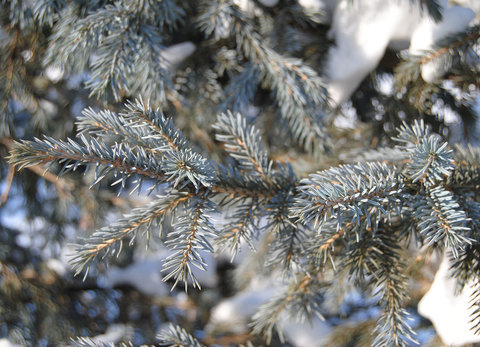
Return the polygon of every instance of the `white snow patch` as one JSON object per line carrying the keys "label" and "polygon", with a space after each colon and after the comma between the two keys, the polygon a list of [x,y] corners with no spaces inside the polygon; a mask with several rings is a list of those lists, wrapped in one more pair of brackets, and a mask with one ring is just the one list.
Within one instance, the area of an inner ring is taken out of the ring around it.
{"label": "white snow patch", "polygon": [[334,125],[339,128],[348,129],[354,129],[357,127],[357,123],[356,123],[358,119],[356,111],[353,107],[349,101],[348,103],[342,104],[340,107],[341,110],[339,114],[334,120]]}
{"label": "white snow patch", "polygon": [[45,70],[45,75],[48,79],[54,83],[56,83],[60,81],[63,77],[64,76],[64,72],[60,67],[52,66],[48,66]]}
{"label": "white snow patch", "polygon": [[263,5],[268,7],[272,7],[278,4],[278,0],[259,0],[259,2],[263,4]]}
{"label": "white snow patch", "polygon": [[[443,1],[442,6],[444,6],[443,18],[441,22],[437,23],[429,17],[424,17],[420,22],[413,33],[411,38],[410,51],[411,54],[421,54],[426,50],[431,49],[435,43],[453,33],[465,30],[476,14],[470,9],[458,6],[447,7],[446,1]],[[441,56],[432,61],[422,65],[422,77],[425,81],[430,83],[437,79],[445,72],[446,60],[446,56]]]}
{"label": "white snow patch", "polygon": [[[222,301],[212,309],[209,321],[206,327],[206,333],[219,333],[226,332],[241,333],[249,330],[248,326],[253,316],[258,310],[260,306],[266,303],[278,293],[285,285],[281,281],[265,278],[254,278],[250,284],[249,288],[239,293],[232,297]],[[320,318],[316,317],[310,322],[298,322],[295,318],[291,317],[286,313],[282,313],[279,318],[278,322],[278,327],[292,345],[296,347],[301,347],[320,346],[327,342],[333,329],[331,325]]]}
{"label": "white snow patch", "polygon": [[346,1],[341,1],[335,11],[330,35],[335,38],[336,44],[329,51],[327,66],[329,80],[328,91],[335,105],[340,104],[348,98],[369,72],[375,68],[381,59],[388,45],[392,38],[399,39],[403,31],[419,20],[419,13],[410,13],[410,5],[404,2],[377,0],[360,0],[353,3]]}
{"label": "white snow patch", "polygon": [[445,254],[442,262],[436,274],[430,290],[424,296],[418,304],[418,313],[432,321],[437,333],[446,345],[457,346],[471,343],[480,342],[480,336],[476,335],[471,329],[472,325],[470,315],[474,309],[470,307],[470,301],[473,290],[471,285],[467,284],[461,293],[456,294],[456,281],[448,271],[452,263]]}
{"label": "white snow patch", "polygon": [[279,287],[269,287],[271,288],[252,289],[241,292],[232,297],[222,301],[212,309],[209,321],[206,327],[206,332],[220,332],[227,331],[237,333],[245,332],[248,328],[248,324],[255,313],[260,306],[268,301],[277,291]]}
{"label": "white snow patch", "polygon": [[[389,45],[410,42],[410,52],[415,53],[431,48],[432,44],[448,35],[465,29],[474,16],[473,10],[457,6],[448,7],[446,0],[441,3],[444,7],[443,18],[442,22],[436,23],[418,7],[406,1],[360,0],[353,2],[346,0],[340,0],[334,11],[332,26],[328,36],[335,39],[336,45],[330,49],[326,66],[329,80],[328,91],[335,106],[347,100],[370,71],[374,70],[383,56],[386,49]],[[439,67],[441,63],[435,63],[433,67],[426,63],[422,71],[422,77],[429,81],[443,73]]]}
{"label": "white snow patch", "polygon": [[321,0],[298,0],[299,4],[303,7],[312,10],[318,10],[323,9],[323,8],[325,5],[323,1]]}
{"label": "white snow patch", "polygon": [[67,264],[57,259],[51,258],[46,261],[46,263],[47,267],[61,277],[64,277],[67,273],[68,271]]}
{"label": "white snow patch", "polygon": [[109,269],[102,281],[102,285],[109,287],[114,287],[118,285],[130,285],[147,295],[154,296],[167,296],[170,290],[168,285],[162,281],[161,269],[164,261],[164,258],[156,258],[134,263],[124,268],[112,267]]}
{"label": "white snow patch", "polygon": [[380,76],[379,76],[377,80],[377,84],[379,91],[386,95],[392,95],[395,91],[395,83],[394,78],[390,75],[385,74]]}
{"label": "white snow patch", "polygon": [[316,317],[310,322],[305,322],[299,323],[292,319],[284,320],[280,323],[280,326],[288,340],[293,346],[298,347],[324,346],[329,342],[330,336],[333,329],[331,325],[318,317]]}
{"label": "white snow patch", "polygon": [[[101,285],[107,287],[114,287],[117,285],[130,285],[146,295],[157,296],[166,296],[170,292],[171,286],[163,281],[164,273],[162,273],[162,269],[165,259],[172,253],[166,250],[160,250],[149,258],[138,260],[125,268],[111,267],[100,281]],[[215,259],[211,253],[202,252],[201,256],[207,264],[207,270],[205,271],[198,269],[192,265],[192,271],[198,281],[202,286],[215,287],[217,281]]]}
{"label": "white snow patch", "polygon": [[478,0],[453,0],[452,3],[458,5],[472,9],[476,14],[477,23],[479,19],[480,21],[480,1]]}
{"label": "white snow patch", "polygon": [[91,338],[92,341],[96,344],[104,344],[117,343],[126,338],[129,338],[133,333],[133,328],[129,327],[122,324],[113,324],[108,327],[105,333]]}
{"label": "white snow patch", "polygon": [[326,14],[328,18],[331,18],[335,9],[339,2],[339,0],[298,0],[298,3],[307,10],[309,11],[318,12],[322,12]]}
{"label": "white snow patch", "polygon": [[178,64],[184,60],[194,52],[196,48],[195,44],[189,41],[179,43],[168,47],[164,49],[161,53],[163,58],[167,61],[169,65],[173,66]]}
{"label": "white snow patch", "polygon": [[22,345],[11,343],[8,339],[4,338],[1,338],[0,341],[0,347],[22,347]]}

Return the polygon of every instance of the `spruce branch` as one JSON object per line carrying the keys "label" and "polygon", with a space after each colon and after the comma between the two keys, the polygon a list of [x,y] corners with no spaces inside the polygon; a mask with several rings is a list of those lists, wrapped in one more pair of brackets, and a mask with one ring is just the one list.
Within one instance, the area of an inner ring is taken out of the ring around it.
{"label": "spruce branch", "polygon": [[128,18],[130,11],[118,3],[115,5],[109,5],[104,8],[97,9],[84,18],[79,17],[81,11],[79,6],[75,4],[71,4],[63,10],[60,16],[62,20],[58,22],[54,28],[54,32],[50,39],[49,48],[45,56],[44,61],[44,65],[53,65],[61,67],[69,71],[80,71],[87,67],[90,55],[109,31],[115,30],[119,18]]}
{"label": "spruce branch", "polygon": [[455,168],[448,180],[448,184],[457,187],[465,186],[470,187],[480,182],[480,149],[471,145],[466,146],[456,145],[454,154],[455,160]]}
{"label": "spruce branch", "polygon": [[346,223],[339,227],[335,220],[329,220],[322,224],[321,228],[318,230],[311,230],[306,239],[305,249],[312,257],[313,262],[317,267],[321,269],[325,268],[327,261],[330,262],[334,269],[336,268],[335,256],[337,241],[342,240],[348,245],[353,240],[353,244],[359,241],[361,236],[366,232],[372,232],[373,228],[365,227],[366,215],[360,216],[360,225],[357,220]]}
{"label": "spruce branch", "polygon": [[422,54],[418,55],[408,55],[395,69],[395,77],[398,89],[418,80],[421,74],[421,70],[422,66],[438,59],[443,58],[448,71],[457,60],[460,64],[468,64],[468,51],[478,43],[480,39],[480,25],[468,27],[465,31],[450,35],[439,42],[430,50],[426,51]]}
{"label": "spruce branch", "polygon": [[230,109],[235,112],[240,111],[253,101],[258,85],[259,77],[257,68],[249,62],[242,70],[239,75],[235,75],[225,89],[224,93],[225,95],[225,99],[220,106],[220,108]]}
{"label": "spruce branch", "polygon": [[467,225],[468,219],[465,212],[460,207],[453,194],[439,185],[432,189],[428,189],[425,196],[418,196],[417,201],[414,207],[414,217],[417,221],[417,227],[429,246],[436,245],[443,245],[449,248],[455,258],[459,257],[459,252],[463,250],[467,245],[471,244],[473,240],[468,235],[470,229]]}
{"label": "spruce branch", "polygon": [[432,134],[431,128],[428,124],[427,126],[422,118],[421,120],[414,120],[412,127],[405,122],[398,128],[398,136],[392,139],[399,143],[396,147],[403,150],[410,151],[421,142],[421,140],[428,137]]}
{"label": "spruce branch", "polygon": [[[71,344],[69,344],[69,346],[74,347],[132,347],[134,346],[132,342],[122,342],[118,344],[116,344],[113,342],[105,342],[101,340],[99,341],[98,339],[87,337],[77,337],[71,339]],[[145,347],[149,347],[147,346],[145,345]]]}
{"label": "spruce branch", "polygon": [[473,308],[473,311],[470,316],[471,329],[473,330],[476,335],[480,335],[480,279],[476,277],[476,280],[473,285],[474,289],[470,299],[471,308]]}
{"label": "spruce branch", "polygon": [[181,132],[175,129],[171,118],[166,118],[160,110],[154,110],[140,98],[132,102],[127,102],[126,106],[127,112],[120,114],[135,127],[147,127],[147,132],[150,134],[149,137],[163,141],[163,146],[162,150],[169,151],[181,150],[189,147],[188,141],[184,139]]}
{"label": "spruce branch", "polygon": [[173,28],[180,19],[179,15],[183,15],[184,11],[170,1],[163,1],[158,5],[150,1],[142,1],[137,3],[118,1],[113,4],[109,4],[103,7],[97,8],[84,17],[79,16],[79,8],[74,5],[67,6],[60,16],[61,20],[54,26],[54,33],[51,37],[49,48],[45,57],[45,65],[53,65],[60,66],[68,71],[79,72],[90,66],[92,74],[86,84],[91,90],[91,95],[103,96],[107,90],[112,92],[116,101],[120,100],[126,91],[132,94],[141,93],[146,97],[160,103],[164,103],[166,99],[165,89],[173,89],[170,72],[166,70],[167,62],[162,56],[163,43],[161,29],[166,30],[160,25],[168,23]]}
{"label": "spruce branch", "polygon": [[278,194],[279,192],[287,190],[296,185],[296,178],[292,170],[280,170],[281,174],[271,176],[268,182],[262,179],[258,174],[244,173],[234,167],[229,166],[217,165],[217,180],[212,188],[212,192],[223,195],[225,198],[221,204],[227,203],[231,203],[248,198],[258,198],[263,200],[271,198]]}
{"label": "spruce branch", "polygon": [[48,0],[46,1],[35,1],[33,9],[33,15],[36,21],[37,21],[42,25],[46,25],[51,27],[59,12],[64,8],[66,4],[66,0]]}
{"label": "spruce branch", "polygon": [[262,334],[269,344],[273,335],[273,330],[277,325],[283,312],[293,315],[297,321],[304,322],[311,319],[315,316],[322,318],[321,311],[321,304],[323,301],[323,293],[320,288],[318,280],[308,273],[300,273],[298,278],[294,278],[288,287],[278,293],[266,303],[261,306],[252,318],[251,326],[253,334]]}
{"label": "spruce branch", "polygon": [[96,112],[91,107],[84,110],[76,122],[79,134],[87,134],[100,137],[107,136],[114,136],[122,141],[126,141],[133,147],[137,146],[142,147],[147,151],[157,154],[161,154],[163,147],[165,146],[163,142],[156,139],[146,127],[135,126],[135,123],[131,122],[121,115],[108,110]]}
{"label": "spruce branch", "polygon": [[293,269],[295,265],[300,264],[305,247],[304,244],[306,237],[306,232],[300,225],[296,225],[291,221],[285,222],[284,226],[278,229],[278,232],[274,234],[274,238],[270,246],[266,266],[272,268],[279,268],[286,275]]}
{"label": "spruce branch", "polygon": [[190,281],[194,288],[202,288],[192,271],[192,266],[205,271],[207,266],[201,254],[202,251],[213,253],[213,248],[210,242],[217,234],[208,214],[214,211],[214,204],[208,199],[205,192],[189,200],[182,215],[178,216],[175,223],[174,228],[167,236],[167,240],[165,244],[173,253],[166,258],[163,267],[163,271],[169,271],[163,280],[166,281],[172,278],[175,280],[172,289],[176,287],[180,282],[184,282],[185,290],[187,290],[188,281]]}
{"label": "spruce branch", "polygon": [[[253,77],[258,75],[258,82],[265,88],[270,89],[275,100],[279,107],[280,115],[286,123],[290,126],[295,139],[311,152],[317,153],[329,147],[329,140],[323,128],[321,119],[323,115],[320,110],[327,108],[328,99],[324,82],[314,70],[306,65],[302,60],[283,56],[268,46],[258,33],[251,21],[231,0],[225,2],[205,5],[204,14],[198,19],[199,27],[209,36],[213,34],[216,39],[228,37],[234,33],[237,47],[249,61],[249,65],[240,76],[236,77],[227,91],[230,93],[234,89],[245,90],[246,85],[253,84]],[[252,94],[245,93],[245,101]]]}
{"label": "spruce branch", "polygon": [[197,24],[200,30],[204,32],[208,37],[213,36],[214,40],[219,40],[230,36],[233,25],[232,18],[234,17],[236,9],[232,5],[232,1],[201,1],[200,3],[201,9],[199,17],[197,19]]}
{"label": "spruce branch", "polygon": [[167,152],[164,160],[162,164],[162,168],[168,178],[167,181],[173,181],[173,187],[188,185],[186,183],[191,182],[197,190],[201,185],[205,187],[209,187],[216,182],[215,172],[210,162],[199,154],[195,153],[189,149],[188,150]]}
{"label": "spruce branch", "polygon": [[407,166],[408,177],[412,179],[412,182],[419,182],[428,187],[430,187],[448,179],[454,169],[452,150],[447,147],[447,143],[442,141],[436,136],[429,136],[425,138],[411,151],[410,162]]}
{"label": "spruce branch", "polygon": [[448,144],[441,139],[440,136],[431,132],[430,128],[425,125],[423,121],[415,121],[411,127],[404,123],[399,129],[398,137],[393,139],[401,144],[396,147],[405,150],[410,153],[410,159],[406,166],[406,174],[414,183],[419,182],[428,187],[432,187],[448,179],[455,167],[454,162],[453,151],[448,148]]}
{"label": "spruce branch", "polygon": [[156,26],[161,30],[167,30],[169,31],[177,29],[178,26],[184,24],[185,17],[186,13],[184,9],[177,4],[174,0],[162,0],[160,3],[155,0],[131,0],[123,2],[128,6],[132,8],[132,10],[140,14],[148,20],[148,22]]}
{"label": "spruce branch", "polygon": [[215,242],[219,247],[221,249],[229,249],[232,254],[231,261],[236,257],[242,242],[246,242],[252,250],[254,249],[253,240],[258,229],[259,217],[256,212],[258,202],[256,198],[251,198],[250,201],[242,204],[234,205],[235,212],[230,216],[228,216],[228,223],[221,228]]}
{"label": "spruce branch", "polygon": [[[80,136],[81,144],[70,139],[66,142],[48,138],[31,142],[25,141],[14,146],[11,152],[11,163],[24,167],[58,161],[63,164],[61,172],[75,171],[80,164],[95,165],[97,168],[93,185],[99,182],[109,173],[113,172],[114,176],[121,176],[117,183],[122,183],[122,189],[130,175],[137,174],[141,177],[149,177],[157,180],[157,184],[163,181],[172,181],[174,186],[184,186],[191,182],[198,190],[200,186],[209,187],[216,181],[215,170],[211,162],[197,153],[193,152],[179,132],[174,129],[171,121],[164,118],[160,113],[152,111],[139,100],[136,104],[128,104],[130,113],[120,115],[124,121],[116,119],[114,114],[105,111],[98,113],[91,111],[83,112],[85,118],[81,120],[83,129],[89,128],[93,125],[112,132],[127,136],[127,142],[109,146],[101,139],[92,138],[88,140],[84,135]],[[154,127],[147,133],[143,132],[149,129],[137,129],[136,122],[146,122],[148,127]],[[122,130],[118,129],[123,123],[126,128]],[[158,156],[159,150],[164,155]],[[128,142],[135,144],[133,148]]]}
{"label": "spruce branch", "polygon": [[289,217],[289,207],[294,203],[294,196],[290,190],[286,192],[280,193],[268,201],[264,207],[267,224],[262,229],[273,232],[273,240],[270,247],[267,262],[267,266],[280,266],[282,270],[286,271],[291,270],[293,265],[300,262],[300,258],[304,250],[304,244],[306,237],[305,227],[298,223],[297,219]]}
{"label": "spruce branch", "polygon": [[467,245],[464,249],[460,251],[458,257],[449,259],[452,263],[450,270],[452,275],[457,279],[457,294],[464,290],[466,286],[471,286],[473,289],[470,299],[470,318],[471,328],[476,334],[480,334],[480,279],[479,275],[480,271],[480,254],[479,235],[477,231],[475,240],[476,242],[470,245]]}
{"label": "spruce branch", "polygon": [[360,282],[369,281],[371,286],[375,289],[375,294],[381,294],[380,302],[384,308],[384,313],[378,320],[374,331],[375,337],[373,346],[405,346],[414,341],[414,333],[408,323],[409,313],[401,306],[408,297],[407,284],[407,277],[403,274],[404,266],[399,255],[400,246],[398,236],[395,231],[380,224],[374,229],[364,233],[359,240],[347,248],[342,256],[343,260],[341,266],[343,271],[348,271],[352,279]]}
{"label": "spruce branch", "polygon": [[180,347],[204,347],[200,342],[182,328],[176,325],[170,324],[167,328],[163,329],[157,337],[159,340],[161,346]]}
{"label": "spruce branch", "polygon": [[[71,261],[77,275],[86,267],[89,267],[92,262],[100,257],[103,259],[107,256],[118,256],[122,250],[124,241],[128,238],[130,247],[132,245],[138,232],[142,231],[149,234],[154,227],[161,230],[161,223],[166,214],[171,213],[177,209],[179,205],[184,204],[196,194],[192,193],[183,193],[172,191],[168,195],[162,196],[157,196],[153,202],[145,206],[137,208],[116,222],[95,232],[76,248],[75,256]],[[88,270],[85,275],[87,276]]]}
{"label": "spruce branch", "polygon": [[[421,9],[422,10],[427,9],[428,13],[432,19],[436,22],[440,22],[442,20],[443,16],[442,12],[443,12],[444,8],[443,7],[439,2],[439,0],[417,0]],[[411,0],[409,1],[413,2],[416,0]]]}
{"label": "spruce branch", "polygon": [[312,152],[318,152],[319,149],[324,150],[329,146],[328,138],[321,123],[322,114],[318,111],[326,108],[328,104],[328,99],[324,83],[314,70],[304,64],[301,60],[292,58],[285,58],[264,44],[257,33],[253,29],[241,16],[237,16],[238,25],[237,36],[237,46],[242,48],[243,52],[249,59],[251,63],[259,67],[259,73],[262,85],[271,88],[275,99],[278,104],[281,116],[289,125],[295,138],[307,149]]}
{"label": "spruce branch", "polygon": [[[315,227],[321,224],[330,218],[336,219],[339,227],[351,221],[355,221],[360,225],[360,219],[364,214],[367,218],[368,225],[375,224],[377,220],[371,220],[370,215],[380,218],[381,214],[372,213],[372,211],[381,211],[385,217],[389,217],[392,212],[398,213],[403,197],[404,182],[402,178],[393,168],[381,163],[370,162],[353,165],[344,165],[312,174],[308,178],[301,181],[298,189],[300,193],[296,196],[294,205],[291,209],[291,215],[299,218],[300,223],[307,224],[313,222]],[[348,216],[349,220],[344,221],[344,216]]]}
{"label": "spruce branch", "polygon": [[63,166],[60,175],[70,171],[74,171],[83,164],[96,167],[93,185],[105,178],[107,174],[112,173],[116,176],[121,176],[122,187],[124,186],[126,178],[136,174],[144,178],[148,177],[159,180],[167,179],[163,172],[159,169],[161,166],[158,158],[145,151],[135,151],[131,149],[129,145],[121,143],[110,147],[102,142],[95,139],[86,139],[83,135],[80,138],[81,143],[72,140],[62,141],[47,137],[43,140],[37,139],[34,141],[23,141],[14,143],[11,150],[9,159],[10,163],[16,165],[21,169],[30,166],[48,164],[57,161]]}
{"label": "spruce branch", "polygon": [[374,275],[378,288],[378,292],[383,292],[381,299],[384,306],[384,313],[377,322],[374,332],[376,335],[373,346],[407,346],[410,342],[417,343],[414,337],[415,334],[408,322],[410,314],[402,307],[402,303],[408,298],[407,285],[407,278],[402,272],[403,264],[399,261],[396,247],[397,241],[393,238],[384,237],[379,246],[381,247],[379,252],[375,253],[372,262],[380,265]]}
{"label": "spruce branch", "polygon": [[238,160],[241,168],[255,172],[264,180],[268,182],[273,162],[268,159],[268,154],[263,148],[259,132],[252,126],[246,124],[246,120],[238,113],[234,115],[229,112],[217,116],[217,122],[212,126],[216,131],[216,139],[224,143],[226,151],[234,158]]}

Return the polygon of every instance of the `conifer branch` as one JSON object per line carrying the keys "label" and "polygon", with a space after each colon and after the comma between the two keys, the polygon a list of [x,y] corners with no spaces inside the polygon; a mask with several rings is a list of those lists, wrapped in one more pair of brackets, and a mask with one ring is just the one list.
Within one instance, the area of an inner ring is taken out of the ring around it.
{"label": "conifer branch", "polygon": [[465,213],[460,207],[452,193],[439,186],[427,191],[425,198],[419,197],[414,208],[414,216],[417,221],[418,228],[429,246],[442,244],[450,250],[456,259],[461,251],[473,241],[468,236],[470,229],[467,225],[468,219]]}
{"label": "conifer branch", "polygon": [[135,126],[120,115],[112,112],[108,110],[97,112],[90,108],[83,111],[77,122],[79,134],[83,134],[87,133],[91,135],[104,136],[115,136],[127,141],[133,146],[139,146],[155,154],[162,154],[160,149],[164,145],[162,142],[158,141],[144,128]]}
{"label": "conifer branch", "polygon": [[[198,19],[199,27],[208,35],[214,34],[216,39],[234,34],[237,47],[249,61],[249,68],[244,70],[244,74],[237,78],[228,88],[229,92],[236,89],[243,90],[248,81],[257,75],[261,85],[271,90],[279,109],[280,116],[290,126],[295,139],[311,152],[317,153],[329,147],[329,141],[321,123],[322,114],[320,110],[325,109],[328,103],[328,98],[323,81],[313,69],[307,66],[299,59],[285,57],[266,45],[247,16],[240,11],[232,1],[227,1],[220,4],[206,4],[203,15]],[[223,30],[219,32],[219,21],[224,21],[221,25]]]}
{"label": "conifer branch", "polygon": [[280,193],[268,201],[264,208],[266,213],[267,224],[262,228],[265,230],[272,230],[274,238],[270,246],[269,257],[267,260],[267,266],[275,266],[280,265],[282,270],[287,271],[291,269],[293,264],[299,262],[300,255],[302,254],[305,235],[304,227],[294,218],[288,217],[289,207],[293,204],[294,196],[290,190],[286,192]]}
{"label": "conifer branch", "polygon": [[[108,173],[113,172],[115,176],[122,172],[125,178],[133,174],[161,180],[165,180],[166,177],[160,169],[160,163],[157,158],[148,153],[140,151],[136,153],[126,144],[115,144],[112,149],[103,143],[93,139],[88,140],[84,136],[80,136],[81,144],[70,139],[66,142],[47,137],[43,140],[37,139],[34,141],[25,141],[14,143],[10,155],[10,162],[21,169],[29,166],[46,164],[58,161],[63,164],[61,174],[71,171],[75,171],[81,164],[94,165],[97,167],[94,184],[103,179]],[[99,165],[103,165],[100,171]]]}
{"label": "conifer branch", "polygon": [[259,66],[259,74],[262,79],[262,85],[269,86],[272,90],[280,110],[280,114],[291,127],[295,138],[307,149],[312,152],[318,152],[320,146],[322,151],[329,146],[328,139],[321,125],[321,115],[318,111],[326,108],[328,100],[323,81],[312,69],[304,65],[302,61],[291,58],[285,58],[269,48],[261,41],[257,33],[253,31],[247,21],[243,20],[241,16],[237,16],[237,46],[241,47],[251,63]]}
{"label": "conifer branch", "polygon": [[371,163],[341,166],[313,174],[307,179],[302,180],[298,190],[300,191],[291,210],[292,215],[298,217],[301,223],[307,224],[313,222],[317,226],[330,218],[334,218],[340,227],[344,224],[342,214],[346,211],[352,212],[351,218],[359,224],[361,216],[365,214],[369,224],[374,223],[370,218],[370,208],[379,208],[387,217],[392,209],[395,213],[403,197],[404,184],[402,179],[393,169],[381,163]]}
{"label": "conifer branch", "polygon": [[157,337],[159,340],[161,346],[182,347],[205,347],[200,342],[182,328],[176,325],[170,324],[167,328],[163,329]]}
{"label": "conifer branch", "polygon": [[268,183],[256,174],[252,175],[248,173],[242,173],[236,168],[228,166],[217,166],[217,181],[212,187],[212,191],[218,194],[225,194],[230,198],[229,202],[233,203],[235,201],[239,199],[250,198],[258,198],[264,200],[273,197],[283,190],[290,188],[295,180],[293,174],[286,177],[282,175],[276,176],[272,176]]}
{"label": "conifer branch", "polygon": [[77,247],[75,256],[71,261],[75,269],[77,274],[99,257],[105,258],[107,255],[114,256],[118,256],[123,247],[123,243],[126,238],[130,239],[129,245],[131,245],[139,231],[144,231],[148,233],[151,228],[155,225],[161,227],[161,222],[166,214],[175,210],[181,204],[183,204],[196,195],[192,193],[188,194],[176,192],[172,192],[165,196],[157,196],[155,201],[143,207],[134,209],[131,213],[127,214],[121,219],[110,226],[105,227],[95,232],[82,244]]}
{"label": "conifer branch", "polygon": [[260,307],[253,317],[251,324],[253,334],[262,334],[269,344],[273,335],[273,331],[282,313],[287,312],[295,317],[299,321],[303,322],[312,319],[315,315],[322,318],[320,306],[323,300],[323,296],[316,279],[309,273],[303,273],[296,279],[284,290],[280,292],[266,303]]}
{"label": "conifer branch", "polygon": [[[202,186],[207,187],[211,186],[216,180],[215,172],[212,164],[206,159],[191,150],[183,139],[180,133],[173,128],[171,121],[166,121],[161,114],[145,111],[142,102],[137,103],[144,118],[148,118],[158,132],[141,138],[142,132],[138,130],[130,130],[128,138],[131,142],[145,144],[140,147],[136,146],[132,148],[128,143],[116,143],[111,147],[100,139],[86,139],[83,135],[79,136],[82,143],[78,143],[70,139],[66,142],[48,138],[31,142],[25,141],[16,144],[11,152],[11,163],[19,165],[20,169],[27,166],[49,163],[56,161],[63,163],[61,173],[76,170],[80,164],[97,165],[94,185],[111,172],[116,176],[120,173],[122,178],[118,181],[124,187],[127,178],[132,174],[136,174],[156,179],[159,183],[163,181],[172,181],[174,187],[186,185],[190,182],[198,189]],[[118,129],[118,122],[111,113],[106,112],[102,113],[86,112],[84,116],[89,118],[85,123],[98,122],[107,123],[108,129]],[[138,114],[138,109],[131,107],[133,121],[124,124],[128,127],[135,127],[135,120]],[[163,151],[163,156],[157,156],[157,151]],[[98,170],[101,164],[103,169]]]}
{"label": "conifer branch", "polygon": [[456,59],[463,63],[465,60],[467,50],[477,45],[480,39],[480,26],[476,25],[476,26],[469,27],[463,32],[457,33],[449,36],[437,43],[434,48],[419,55],[410,55],[401,63],[395,68],[395,77],[399,88],[417,80],[421,74],[421,67],[424,65],[442,57],[449,57],[451,62],[446,62],[448,69],[452,65],[452,61]]}
{"label": "conifer branch", "polygon": [[158,139],[163,141],[167,151],[173,151],[188,148],[188,143],[182,136],[180,131],[175,130],[172,119],[170,118],[165,118],[163,114],[159,110],[155,111],[151,109],[149,105],[145,103],[142,99],[138,99],[134,102],[129,102],[126,104],[127,112],[122,114],[123,117],[133,125],[140,126],[144,124],[148,126],[150,130],[149,133],[151,138]]}
{"label": "conifer branch", "polygon": [[381,251],[385,254],[375,254],[379,256],[380,266],[375,275],[379,289],[384,292],[381,301],[383,302],[385,311],[378,321],[375,329],[376,337],[373,343],[374,346],[407,346],[410,342],[417,343],[414,337],[415,334],[408,323],[409,314],[405,309],[401,307],[402,302],[407,298],[406,277],[402,272],[402,264],[399,262],[395,253],[395,245],[386,243]]}
{"label": "conifer branch", "polygon": [[464,186],[470,187],[476,184],[480,183],[480,149],[469,145],[465,147],[461,145],[456,145],[454,154],[455,158],[455,167],[451,175],[448,180],[448,185],[453,185],[458,188]]}
{"label": "conifer branch", "polygon": [[241,168],[251,170],[258,173],[264,181],[269,181],[268,175],[271,173],[272,162],[268,160],[268,156],[267,152],[263,150],[259,133],[253,126],[247,126],[246,121],[239,113],[235,114],[228,112],[225,114],[221,114],[217,117],[217,121],[212,127],[217,131],[216,138],[217,140],[225,143],[226,150],[231,156],[239,161]]}
{"label": "conifer branch", "polygon": [[216,240],[216,244],[218,244],[221,249],[229,249],[232,254],[232,260],[235,258],[239,250],[242,241],[244,241],[249,245],[251,249],[254,249],[253,240],[259,219],[255,213],[255,209],[258,202],[256,198],[251,198],[250,202],[235,207],[235,211],[233,215],[228,217],[229,223],[222,227]]}
{"label": "conifer branch", "polygon": [[173,253],[164,260],[163,271],[170,271],[162,280],[167,281],[171,278],[175,280],[172,289],[180,282],[184,282],[186,291],[189,280],[194,288],[202,288],[192,271],[192,265],[202,270],[206,270],[207,265],[203,259],[200,252],[203,251],[213,253],[213,249],[209,240],[217,236],[217,232],[209,218],[208,213],[214,211],[214,206],[212,202],[208,200],[205,192],[194,199],[189,200],[189,204],[185,206],[185,212],[182,216],[178,217],[174,226],[174,230],[167,235],[166,247],[173,252]]}

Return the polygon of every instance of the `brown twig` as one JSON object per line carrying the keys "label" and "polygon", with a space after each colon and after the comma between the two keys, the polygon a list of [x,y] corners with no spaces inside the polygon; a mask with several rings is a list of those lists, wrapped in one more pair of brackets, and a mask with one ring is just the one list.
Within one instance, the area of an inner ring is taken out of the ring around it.
{"label": "brown twig", "polygon": [[0,206],[3,206],[6,202],[8,198],[9,194],[13,181],[15,170],[14,166],[13,165],[9,165],[9,167],[6,180],[7,184],[6,190],[3,193],[0,200]]}
{"label": "brown twig", "polygon": [[57,191],[59,199],[65,199],[71,196],[71,192],[73,189],[73,184],[46,170],[41,166],[37,165],[26,167],[39,176],[40,176],[54,185]]}

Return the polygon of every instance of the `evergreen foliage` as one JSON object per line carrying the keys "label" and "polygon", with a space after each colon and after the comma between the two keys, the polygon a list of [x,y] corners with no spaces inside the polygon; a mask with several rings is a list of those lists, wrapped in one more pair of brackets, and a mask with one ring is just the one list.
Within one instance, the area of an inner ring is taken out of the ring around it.
{"label": "evergreen foliage", "polygon": [[[245,260],[235,274],[248,283],[247,271],[256,275],[269,272],[282,279],[284,286],[255,312],[250,323],[251,333],[238,343],[287,343],[280,326],[287,317],[304,323],[315,318],[328,319],[325,299],[348,282],[375,299],[383,310],[374,323],[372,344],[376,346],[406,346],[417,341],[410,320],[412,254],[427,254],[436,250],[448,252],[454,263],[451,273],[460,288],[474,281],[472,328],[480,332],[480,281],[479,277],[480,205],[478,197],[480,149],[470,144],[455,144],[450,127],[434,105],[440,101],[456,114],[466,129],[474,121],[473,98],[478,95],[478,25],[451,36],[420,57],[404,55],[388,73],[397,92],[389,96],[380,92],[376,82],[386,73],[379,67],[351,98],[366,131],[359,139],[334,127],[342,112],[331,108],[319,62],[313,62],[325,51],[327,21],[323,14],[303,8],[295,1],[283,0],[274,8],[256,0],[250,12],[232,0],[194,2],[169,0],[101,1],[3,1],[1,10],[0,49],[2,180],[12,183],[14,169],[16,187],[26,186],[23,193],[30,200],[40,193],[39,182],[48,181],[54,186],[50,204],[32,203],[29,211],[44,216],[47,224],[55,226],[57,241],[65,237],[62,233],[99,208],[109,212],[119,199],[126,200],[123,216],[110,223],[89,219],[91,225],[106,225],[89,234],[79,234],[71,264],[86,283],[110,262],[131,261],[131,250],[155,239],[167,250],[161,273],[173,292],[178,285],[190,294],[203,286],[197,273],[208,270],[208,254],[226,252],[233,261],[246,243],[258,256],[254,265]],[[51,307],[44,311],[55,311],[53,321],[69,314],[55,308],[54,292],[42,293],[49,283],[26,278],[27,265],[14,259],[9,248],[18,231],[10,230],[0,222],[2,237],[10,244],[5,251],[0,248],[0,313],[18,308],[8,301],[18,293],[28,293],[26,301]],[[165,346],[203,346],[217,341],[191,335],[176,316],[171,326],[155,337]],[[19,335],[32,330],[36,322],[23,317],[0,318],[0,331],[20,331]],[[168,56],[181,39],[194,41],[197,52],[186,60]],[[42,338],[50,344],[68,341],[68,333],[52,336],[32,332],[19,342],[32,345]],[[422,5],[436,22],[442,19],[439,1],[421,1],[411,2]],[[441,71],[433,82],[423,80],[421,67],[434,61]],[[75,328],[74,345],[89,346],[109,345],[79,336],[86,329]],[[65,79],[55,83],[44,76],[54,67],[60,67]],[[297,42],[298,33],[323,36],[319,43]],[[68,79],[84,74],[84,90],[68,87]],[[78,280],[67,284],[58,279],[59,287],[86,292]],[[72,121],[70,105],[76,102],[84,108]],[[79,307],[78,299],[64,299],[73,307]],[[139,206],[138,196],[145,196],[149,201]],[[475,133],[464,131],[467,139],[475,140]],[[33,264],[37,276],[41,265]]]}

